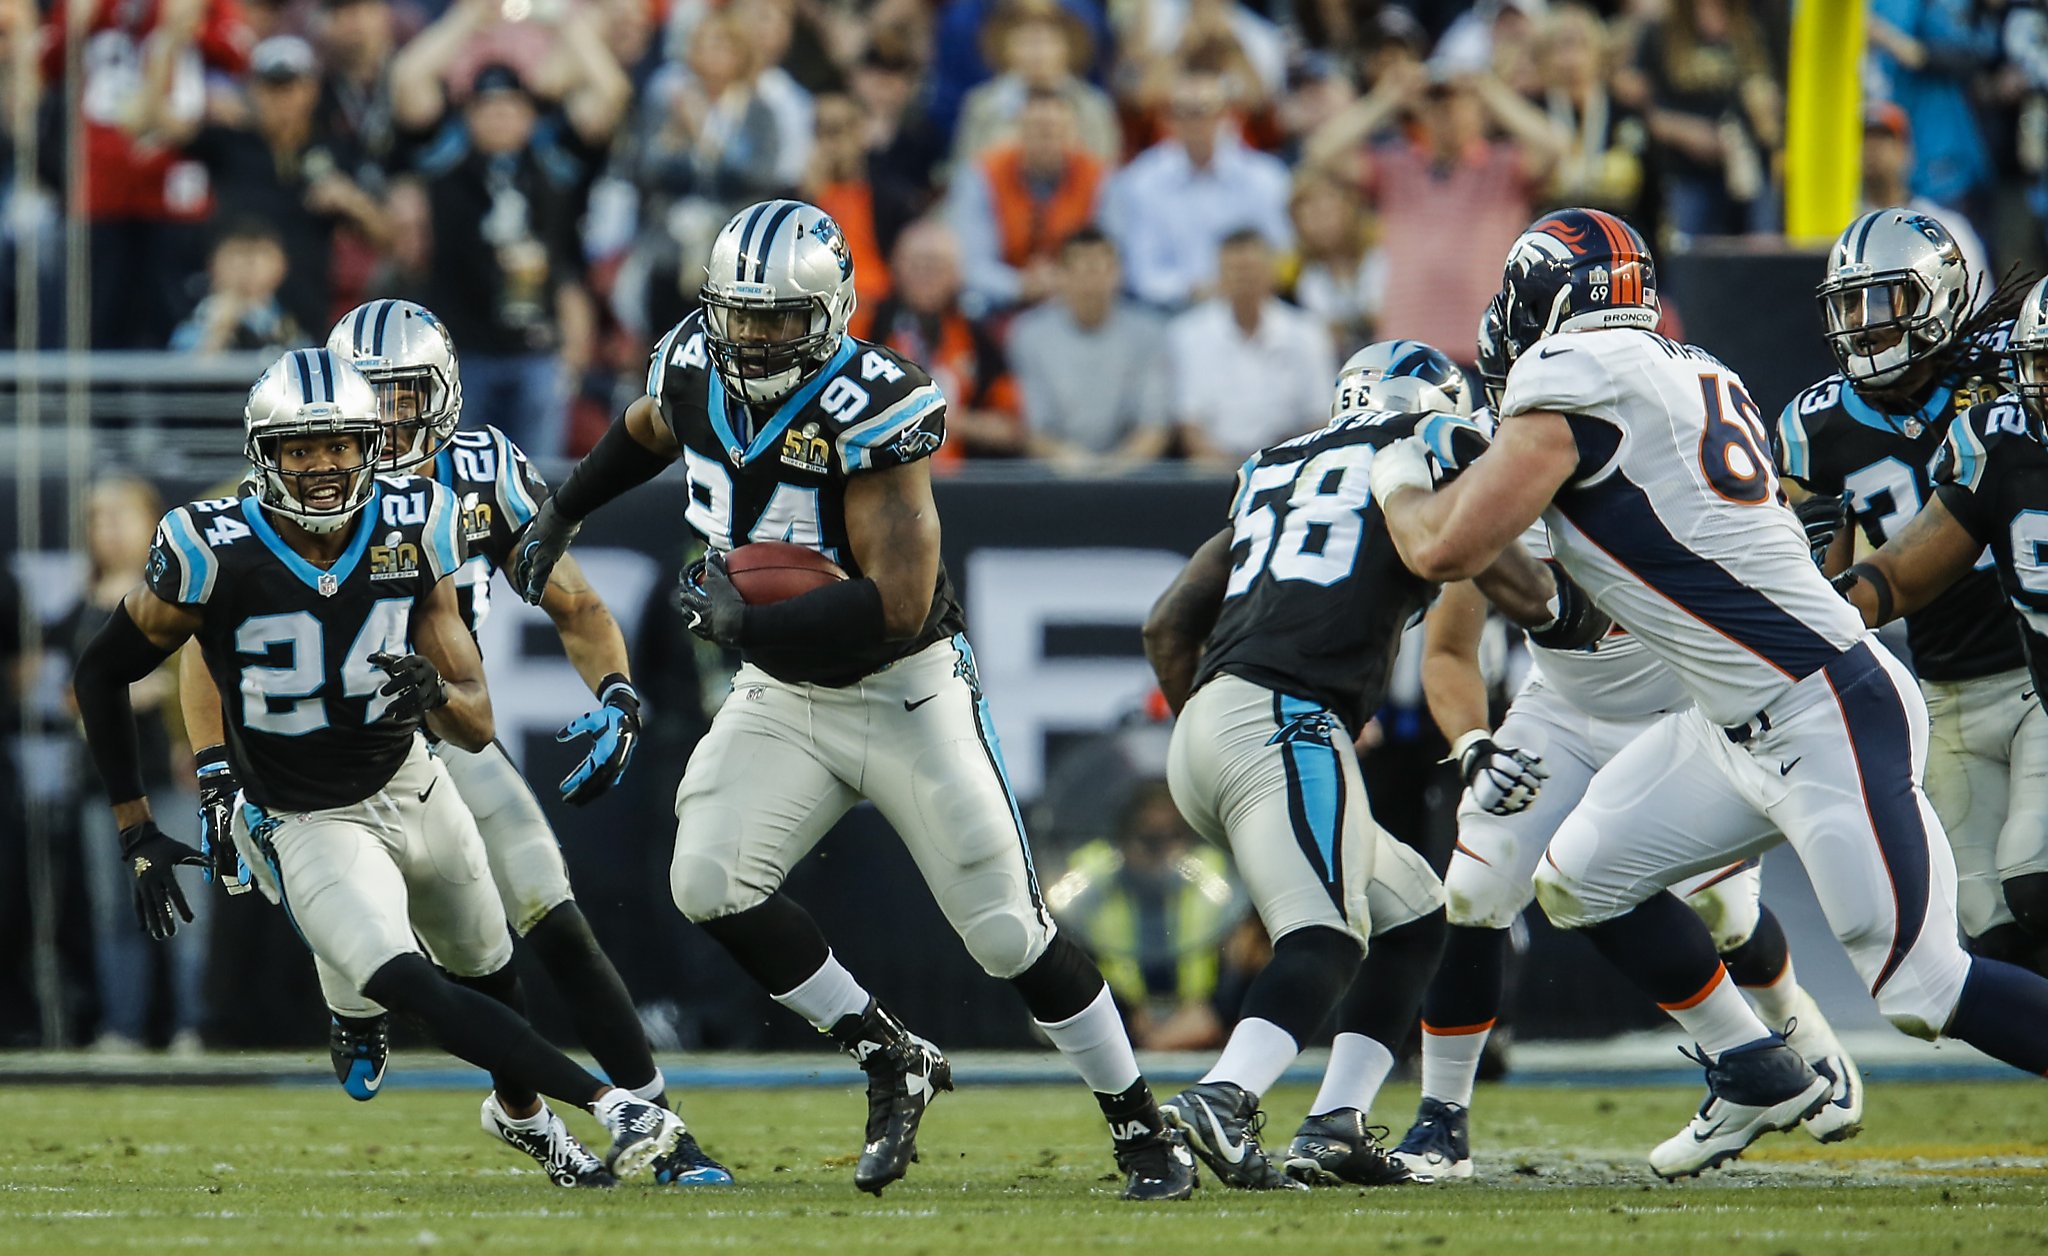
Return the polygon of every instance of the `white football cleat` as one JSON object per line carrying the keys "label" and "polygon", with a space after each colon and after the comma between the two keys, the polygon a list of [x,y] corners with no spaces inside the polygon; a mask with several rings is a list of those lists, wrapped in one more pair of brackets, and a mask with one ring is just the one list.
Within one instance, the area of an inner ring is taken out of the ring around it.
{"label": "white football cleat", "polygon": [[1808,1134],[1825,1144],[1853,1138],[1862,1128],[1864,1089],[1860,1072],[1809,993],[1800,990],[1797,1009],[1784,1029],[1785,1043],[1800,1054],[1816,1072],[1833,1085],[1827,1102],[1802,1124]]}
{"label": "white football cleat", "polygon": [[1723,1053],[1719,1059],[1708,1063],[1703,1053],[1692,1056],[1706,1065],[1708,1096],[1686,1128],[1657,1147],[1648,1156],[1652,1171],[1665,1180],[1693,1176],[1735,1158],[1765,1133],[1789,1129],[1826,1104],[1833,1085],[1775,1035]]}

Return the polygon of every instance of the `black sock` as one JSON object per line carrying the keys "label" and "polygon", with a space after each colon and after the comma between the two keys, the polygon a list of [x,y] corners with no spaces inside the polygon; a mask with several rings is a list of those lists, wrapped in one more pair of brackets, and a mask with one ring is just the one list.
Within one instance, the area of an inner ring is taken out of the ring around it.
{"label": "black sock", "polygon": [[659,1078],[644,1028],[626,987],[575,902],[567,900],[552,909],[524,935],[569,1010],[581,1041],[613,1083],[630,1088]]}
{"label": "black sock", "polygon": [[1030,967],[1010,980],[1022,997],[1034,1019],[1043,1024],[1057,1024],[1080,1014],[1092,1004],[1103,988],[1104,979],[1092,959],[1063,933],[1056,933],[1046,950]]}
{"label": "black sock", "polygon": [[1442,960],[1422,1002],[1422,1021],[1436,1029],[1453,1030],[1492,1024],[1497,1019],[1504,999],[1506,965],[1511,930],[1449,925]]}
{"label": "black sock", "polygon": [[2048,979],[2018,967],[1981,957],[1972,958],[1969,974],[1949,1023],[1943,1032],[2017,1068],[2038,1076],[2048,1073]]}
{"label": "black sock", "polygon": [[1362,959],[1360,943],[1352,934],[1325,926],[1313,926],[1289,932],[1274,944],[1270,962],[1252,982],[1242,1005],[1241,1016],[1262,1018],[1287,1032],[1298,1045],[1311,1042],[1357,973]]}
{"label": "black sock", "polygon": [[[527,1016],[527,1006],[522,987],[513,964],[509,963],[493,973],[473,977],[450,974],[451,978],[460,985],[492,998],[509,1009],[523,1021]],[[494,1073],[491,1081],[503,1107],[525,1111],[537,1101],[536,1091],[523,1080]]]}
{"label": "black sock", "polygon": [[2003,882],[2001,889],[2007,904],[2015,919],[2015,923],[2031,937],[2038,948],[2041,943],[2048,942],[2048,874],[2035,873],[2017,876]]}
{"label": "black sock", "polygon": [[1096,1092],[1095,1097],[1110,1126],[1113,1139],[1119,1145],[1142,1141],[1159,1136],[1163,1129],[1155,1098],[1146,1080],[1141,1077],[1123,1092],[1113,1095]]}
{"label": "black sock", "polygon": [[1348,993],[1338,1007],[1336,1031],[1360,1034],[1382,1044],[1397,1057],[1415,1024],[1417,1011],[1445,953],[1448,927],[1443,908],[1372,938]]}
{"label": "black sock", "polygon": [[790,992],[820,970],[830,957],[830,947],[814,919],[799,905],[779,891],[755,906],[736,913],[698,922],[766,992],[772,995]]}
{"label": "black sock", "polygon": [[1623,915],[1580,929],[1613,966],[1660,1006],[1682,1005],[1708,987],[1722,966],[1709,932],[1699,917],[1668,891],[1656,894]]}
{"label": "black sock", "polygon": [[364,996],[421,1022],[446,1051],[499,1077],[517,1078],[530,1089],[578,1107],[587,1107],[604,1088],[604,1084],[547,1042],[530,1025],[502,1003],[444,978],[421,954],[411,953],[395,957],[376,971],[364,986]]}
{"label": "black sock", "polygon": [[1721,959],[1737,986],[1757,988],[1775,984],[1784,973],[1790,961],[1788,944],[1781,924],[1769,908],[1760,905],[1758,921],[1749,938],[1735,948],[1721,954]]}

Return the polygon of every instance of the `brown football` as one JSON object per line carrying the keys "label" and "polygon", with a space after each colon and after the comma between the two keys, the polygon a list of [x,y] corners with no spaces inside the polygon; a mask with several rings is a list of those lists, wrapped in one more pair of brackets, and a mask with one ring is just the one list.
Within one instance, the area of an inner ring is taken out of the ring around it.
{"label": "brown football", "polygon": [[749,605],[765,605],[793,598],[833,582],[847,579],[847,573],[827,557],[807,547],[787,542],[761,541],[738,546],[726,553],[726,567],[735,587]]}

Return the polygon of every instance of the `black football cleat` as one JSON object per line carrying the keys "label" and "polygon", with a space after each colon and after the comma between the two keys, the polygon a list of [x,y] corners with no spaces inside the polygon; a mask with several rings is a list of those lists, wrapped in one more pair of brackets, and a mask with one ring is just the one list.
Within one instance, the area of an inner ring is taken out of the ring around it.
{"label": "black football cleat", "polygon": [[1366,1126],[1364,1113],[1355,1108],[1340,1108],[1304,1120],[1287,1149],[1287,1176],[1306,1186],[1396,1186],[1416,1179],[1404,1166],[1396,1164],[1379,1142],[1384,1129]]}
{"label": "black football cleat", "polygon": [[652,1165],[653,1180],[660,1184],[686,1187],[731,1185],[734,1179],[730,1171],[703,1151],[693,1136],[687,1130],[681,1134],[672,1151],[656,1159]]}
{"label": "black football cleat", "polygon": [[1189,1146],[1225,1185],[1238,1189],[1265,1190],[1306,1190],[1273,1163],[1258,1143],[1258,1134],[1265,1121],[1256,1097],[1234,1083],[1212,1082],[1194,1084],[1160,1105],[1162,1115],[1185,1135]]}
{"label": "black football cleat", "polygon": [[600,1159],[569,1131],[560,1117],[549,1110],[547,1124],[542,1130],[523,1130],[515,1127],[492,1092],[483,1102],[481,1116],[484,1130],[501,1141],[533,1158],[556,1186],[567,1188],[609,1188],[617,1185],[617,1180]]}
{"label": "black football cleat", "polygon": [[1144,1134],[1128,1131],[1132,1136],[1115,1138],[1115,1158],[1119,1168],[1127,1175],[1120,1198],[1127,1201],[1148,1202],[1187,1200],[1199,1182],[1196,1165],[1183,1133],[1161,1120],[1157,1129]]}
{"label": "black football cleat", "polygon": [[901,1179],[917,1156],[916,1139],[924,1112],[938,1092],[953,1090],[951,1065],[934,1045],[912,1034],[875,1001],[864,1014],[844,1016],[829,1034],[866,1072],[869,1107],[864,1146],[854,1173],[857,1188],[878,1196],[887,1186]]}
{"label": "black football cleat", "polygon": [[352,1099],[365,1102],[375,1098],[380,1091],[385,1074],[389,1052],[388,1015],[366,1018],[347,1018],[336,1016],[330,1017],[330,1057],[338,1082]]}
{"label": "black football cleat", "polygon": [[655,1164],[673,1151],[687,1131],[681,1119],[667,1109],[645,1101],[633,1099],[601,1112],[600,1118],[614,1138],[604,1158],[604,1166],[620,1179],[651,1175]]}

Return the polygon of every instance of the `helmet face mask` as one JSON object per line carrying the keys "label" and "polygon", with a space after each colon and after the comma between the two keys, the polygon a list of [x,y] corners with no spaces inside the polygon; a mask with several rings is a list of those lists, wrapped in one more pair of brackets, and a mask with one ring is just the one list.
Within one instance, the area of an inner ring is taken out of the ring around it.
{"label": "helmet face mask", "polygon": [[1881,389],[1904,383],[1916,367],[1936,363],[1955,341],[1968,305],[1969,276],[1954,238],[1935,219],[1905,210],[1885,209],[1866,214],[1848,227],[1830,252],[1827,274],[1818,290],[1827,339],[1843,375],[1856,386]]}
{"label": "helmet face mask", "polygon": [[347,526],[371,499],[386,435],[372,386],[349,363],[324,350],[299,350],[288,353],[264,372],[252,388],[245,412],[245,454],[256,472],[259,504],[314,534],[329,534]]}
{"label": "helmet face mask", "polygon": [[2041,435],[2048,420],[2048,280],[2042,280],[2030,289],[2014,322],[2007,349],[2009,357],[2007,379],[2026,411],[2036,434]]}
{"label": "helmet face mask", "polygon": [[836,345],[822,301],[810,298],[792,301],[750,302],[707,288],[703,292],[707,349],[726,389],[750,404],[773,404],[794,391],[807,379],[808,369],[827,359]]}
{"label": "helmet face mask", "polygon": [[1488,408],[1498,416],[1509,372],[1516,357],[1506,336],[1506,297],[1504,292],[1495,294],[1483,313],[1477,336],[1475,365],[1480,376]]}
{"label": "helmet face mask", "polygon": [[435,315],[412,301],[380,300],[369,302],[344,315],[331,332],[326,347],[338,357],[350,361],[375,388],[380,416],[389,429],[383,442],[382,472],[405,472],[431,462],[447,444],[460,424],[462,401],[458,363],[450,334]]}
{"label": "helmet face mask", "polygon": [[704,306],[705,346],[725,390],[751,406],[775,405],[803,386],[838,350],[855,306],[852,254],[836,221],[813,205],[781,199],[750,206],[729,221],[713,242],[700,295]]}

